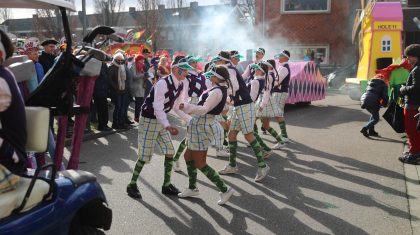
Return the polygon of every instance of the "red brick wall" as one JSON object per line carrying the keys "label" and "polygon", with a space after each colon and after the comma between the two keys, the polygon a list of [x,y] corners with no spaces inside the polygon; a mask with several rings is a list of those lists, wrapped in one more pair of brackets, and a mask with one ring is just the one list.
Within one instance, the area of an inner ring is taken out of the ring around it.
{"label": "red brick wall", "polygon": [[[355,13],[355,9],[360,8],[360,0],[331,0],[331,9],[330,13],[307,14],[287,14],[281,13],[281,0],[265,0],[266,6],[265,20],[267,30],[265,35],[269,38],[283,37],[289,44],[328,44],[330,48],[330,53],[329,60],[330,64],[334,64],[343,65],[351,62],[357,60],[357,50],[351,43],[351,34]],[[262,25],[262,4],[264,0],[256,0],[256,21],[257,25]]]}

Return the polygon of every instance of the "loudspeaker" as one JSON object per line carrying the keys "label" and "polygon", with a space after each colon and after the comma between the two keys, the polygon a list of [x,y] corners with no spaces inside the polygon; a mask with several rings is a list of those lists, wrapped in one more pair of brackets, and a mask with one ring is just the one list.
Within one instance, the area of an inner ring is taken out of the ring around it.
{"label": "loudspeaker", "polygon": [[376,69],[378,70],[383,69],[387,67],[392,64],[393,61],[392,58],[388,57],[386,58],[378,58],[376,61],[377,68]]}

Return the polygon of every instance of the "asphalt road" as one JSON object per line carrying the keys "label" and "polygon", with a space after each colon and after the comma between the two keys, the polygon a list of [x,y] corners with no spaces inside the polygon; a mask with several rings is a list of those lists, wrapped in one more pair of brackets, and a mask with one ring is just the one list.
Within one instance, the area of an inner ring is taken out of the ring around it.
{"label": "asphalt road", "polygon": [[[245,147],[243,136],[241,136],[238,151],[240,155],[238,159],[240,174],[233,176],[222,176],[241,196],[235,196],[224,206],[217,205],[218,193],[215,186],[200,172],[198,173],[200,197],[191,199],[179,199],[175,197],[166,197],[160,193],[163,177],[163,157],[156,155],[150,164],[145,166],[138,182],[143,198],[140,202],[126,196],[125,188],[130,179],[136,158],[137,138],[136,129],[83,143],[80,169],[89,171],[95,174],[104,190],[114,214],[111,230],[106,234],[287,234],[411,234],[403,166],[396,158],[403,152],[403,142],[399,135],[394,133],[385,121],[381,121],[376,128],[383,138],[368,139],[362,136],[359,130],[369,117],[368,113],[361,110],[358,102],[350,100],[347,95],[329,94],[326,100],[317,102],[307,107],[293,107],[288,109],[286,113],[289,135],[293,141],[266,161],[272,169],[262,183],[255,183],[256,161],[250,148]],[[181,190],[188,185],[185,162],[182,162],[183,174],[173,173],[172,182]],[[214,149],[209,152],[208,163],[216,170],[222,169],[228,158],[216,158]],[[263,136],[269,144],[274,145],[274,139],[268,136]],[[185,132],[181,132],[174,142],[175,147]],[[278,124],[273,126],[279,131]]]}

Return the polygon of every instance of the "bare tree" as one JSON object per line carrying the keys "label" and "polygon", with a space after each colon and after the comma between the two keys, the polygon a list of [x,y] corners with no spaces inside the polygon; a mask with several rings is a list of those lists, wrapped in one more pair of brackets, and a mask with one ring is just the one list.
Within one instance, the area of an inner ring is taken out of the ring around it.
{"label": "bare tree", "polygon": [[12,14],[11,9],[7,8],[0,8],[0,22],[3,22],[11,18],[12,18]]}
{"label": "bare tree", "polygon": [[152,42],[152,46],[155,51],[158,46],[160,39],[160,35],[161,27],[163,19],[163,13],[159,11],[158,6],[161,2],[160,0],[137,0],[141,11],[140,15],[137,19],[139,23],[140,28],[145,31],[143,37],[142,42],[146,42],[147,38],[153,37]]}
{"label": "bare tree", "polygon": [[37,9],[36,12],[33,23],[35,31],[38,37],[45,38],[54,38],[58,39],[62,37],[61,20],[58,10],[55,10]]}
{"label": "bare tree", "polygon": [[119,26],[121,19],[121,15],[118,13],[121,12],[124,8],[124,0],[96,0],[94,1],[95,9],[96,13],[98,13],[98,22],[102,22],[104,25],[111,26]]}
{"label": "bare tree", "polygon": [[253,25],[255,25],[255,15],[256,17],[255,8],[255,0],[222,0],[221,2],[225,4],[231,4],[232,7],[236,7],[239,12],[239,19],[242,21],[247,21]]}

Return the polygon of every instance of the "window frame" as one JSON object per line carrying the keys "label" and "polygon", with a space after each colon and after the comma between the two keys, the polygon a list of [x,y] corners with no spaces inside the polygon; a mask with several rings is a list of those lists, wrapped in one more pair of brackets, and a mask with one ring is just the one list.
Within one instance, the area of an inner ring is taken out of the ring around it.
{"label": "window frame", "polygon": [[[295,44],[285,47],[291,52],[291,56],[290,61],[295,61],[297,62],[304,61],[304,58],[296,58],[296,56],[294,52],[297,50],[302,50],[302,51],[306,49],[316,49],[320,48],[325,49],[325,53],[323,62],[319,63],[322,65],[326,65],[330,64],[330,45],[328,44]],[[277,49],[277,51],[280,51],[284,49],[285,48],[281,49]]]}
{"label": "window frame", "polygon": [[285,8],[286,1],[289,1],[287,0],[280,0],[281,2],[280,10],[281,14],[326,14],[331,13],[331,0],[326,0],[327,2],[327,9],[325,10],[287,10]]}
{"label": "window frame", "polygon": [[[382,36],[380,45],[381,49],[381,52],[384,53],[388,53],[392,52],[392,39],[389,35],[386,35]],[[385,50],[383,49],[388,49],[389,47],[389,50]],[[385,45],[384,43],[385,41]]]}

